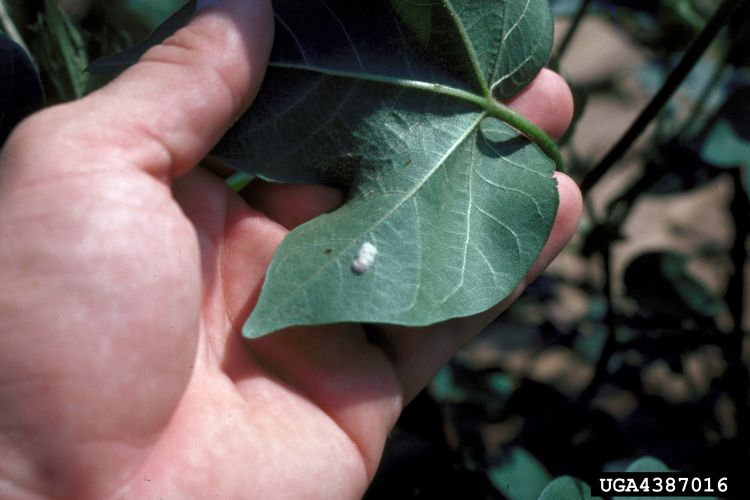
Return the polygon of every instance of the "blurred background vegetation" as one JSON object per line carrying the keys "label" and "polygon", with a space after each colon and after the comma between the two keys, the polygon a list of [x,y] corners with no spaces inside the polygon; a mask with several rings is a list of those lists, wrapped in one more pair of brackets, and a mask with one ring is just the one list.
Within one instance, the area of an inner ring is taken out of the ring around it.
{"label": "blurred background vegetation", "polygon": [[[750,498],[750,457],[747,365],[750,355],[746,261],[750,211],[747,192],[750,187],[750,11],[747,3],[710,0],[552,0],[556,21],[557,56],[550,63],[570,81],[576,100],[576,122],[562,144],[570,173],[584,189],[587,208],[577,237],[543,277],[531,286],[519,302],[452,361],[408,410],[397,429],[370,498],[390,498],[409,488],[415,498],[435,498],[446,492],[457,498],[536,499],[553,478],[566,475],[591,483],[600,471],[621,471],[630,467],[718,475],[734,474],[730,498]],[[563,478],[548,487],[545,498],[587,498],[584,482]]]}
{"label": "blurred background vegetation", "polygon": [[[706,475],[734,474],[730,498],[750,498],[750,441],[747,368],[750,355],[746,262],[750,212],[750,6],[741,0],[550,0],[556,19],[557,50],[550,64],[569,80],[576,99],[576,121],[562,143],[569,171],[585,191],[586,211],[578,236],[545,275],[530,287],[521,300],[451,362],[407,409],[389,441],[381,469],[367,499],[417,498],[524,499],[586,498],[586,486],[602,471],[671,469]],[[105,82],[82,71],[90,61],[125,48],[142,39],[183,3],[179,0],[0,0],[0,28],[28,48],[41,74],[47,105],[80,97]]]}
{"label": "blurred background vegetation", "polygon": [[81,97],[107,81],[84,72],[90,61],[120,51],[147,37],[157,25],[183,4],[183,0],[113,0],[109,1],[95,0],[1,0],[0,7],[0,29],[29,51],[41,75],[48,105]]}

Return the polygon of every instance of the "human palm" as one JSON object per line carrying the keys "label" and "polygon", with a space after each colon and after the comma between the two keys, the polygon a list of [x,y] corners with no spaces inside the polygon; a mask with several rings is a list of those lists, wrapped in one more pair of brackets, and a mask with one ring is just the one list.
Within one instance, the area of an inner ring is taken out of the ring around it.
{"label": "human palm", "polygon": [[[267,2],[222,1],[108,87],[83,100],[45,111],[31,118],[16,131],[0,156],[0,407],[0,496],[94,498],[355,498],[362,495],[374,473],[388,432],[405,404],[449,357],[508,304],[482,315],[420,329],[342,325],[292,329],[251,342],[242,339],[238,329],[256,301],[270,258],[288,229],[340,204],[340,193],[324,187],[255,184],[240,196],[230,191],[214,173],[196,164],[252,99],[259,86],[271,40],[271,13]],[[571,104],[568,89],[548,71],[511,105],[555,136],[568,124]],[[580,207],[579,193],[567,177],[560,176],[561,205],[554,231],[532,274],[538,273],[555,255],[573,231]]]}

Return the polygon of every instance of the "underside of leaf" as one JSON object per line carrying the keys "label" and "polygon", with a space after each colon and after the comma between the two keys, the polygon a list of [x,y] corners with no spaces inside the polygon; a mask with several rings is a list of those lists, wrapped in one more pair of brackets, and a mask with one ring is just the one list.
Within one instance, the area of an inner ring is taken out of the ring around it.
{"label": "underside of leaf", "polygon": [[[390,2],[296,1],[276,2],[277,39],[267,82],[255,106],[224,139],[213,155],[232,166],[273,181],[328,183],[348,190],[346,206],[296,229],[283,242],[270,266],[259,302],[244,328],[245,336],[256,337],[293,325],[358,322],[424,325],[485,311],[506,297],[524,276],[547,240],[558,204],[553,159],[518,132],[526,124],[497,102],[522,90],[545,64],[551,45],[551,17],[545,0],[418,2],[394,0]],[[352,269],[364,244],[378,249],[365,273]]]}

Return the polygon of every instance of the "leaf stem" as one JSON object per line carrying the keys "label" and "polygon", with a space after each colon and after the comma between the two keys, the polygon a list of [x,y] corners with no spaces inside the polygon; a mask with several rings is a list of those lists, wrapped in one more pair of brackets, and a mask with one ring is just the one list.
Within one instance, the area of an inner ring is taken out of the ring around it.
{"label": "leaf stem", "polygon": [[715,12],[703,30],[693,42],[660,90],[618,142],[601,161],[598,165],[587,174],[581,183],[581,191],[585,194],[594,186],[627,151],[655,117],[665,106],[729,19],[732,13],[747,0],[724,0]]}
{"label": "leaf stem", "polygon": [[485,108],[490,115],[503,121],[514,128],[534,143],[548,156],[554,161],[558,170],[564,171],[564,161],[557,145],[553,139],[537,126],[533,123],[507,106],[492,99],[488,99],[485,103]]}
{"label": "leaf stem", "polygon": [[349,71],[333,70],[326,68],[300,64],[278,63],[270,63],[269,66],[275,68],[308,71],[332,76],[384,84],[430,92],[452,97],[469,102],[477,106],[492,116],[505,122],[533,142],[548,156],[553,160],[559,170],[564,170],[564,162],[561,154],[554,140],[533,123],[503,104],[496,101],[491,97],[481,96],[469,91],[446,85],[367,73],[360,73]]}
{"label": "leaf stem", "polygon": [[224,181],[234,192],[239,192],[247,186],[255,177],[244,172],[239,171],[234,173]]}

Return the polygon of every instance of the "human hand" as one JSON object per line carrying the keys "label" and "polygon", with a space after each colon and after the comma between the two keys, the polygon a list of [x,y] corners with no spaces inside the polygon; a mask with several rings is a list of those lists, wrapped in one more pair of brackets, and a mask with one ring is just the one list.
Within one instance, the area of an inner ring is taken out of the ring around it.
{"label": "human hand", "polygon": [[[197,164],[250,103],[260,85],[272,37],[272,14],[268,1],[225,0],[203,12],[187,27],[105,88],[80,101],[46,110],[25,121],[15,132],[0,155],[0,491],[1,497],[138,498],[360,498],[375,472],[387,436],[402,408],[465,341],[473,337],[511,302],[512,298],[485,314],[419,329],[341,325],[291,329],[250,343],[240,337],[239,328],[256,301],[273,252],[289,229],[341,204],[341,193],[330,188],[256,183],[238,197],[218,177]],[[510,104],[552,135],[560,135],[569,123],[572,105],[569,91],[560,78],[547,71]],[[572,234],[580,212],[580,196],[573,182],[558,174],[561,202],[553,234],[528,278],[533,279],[552,259]]]}

